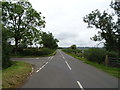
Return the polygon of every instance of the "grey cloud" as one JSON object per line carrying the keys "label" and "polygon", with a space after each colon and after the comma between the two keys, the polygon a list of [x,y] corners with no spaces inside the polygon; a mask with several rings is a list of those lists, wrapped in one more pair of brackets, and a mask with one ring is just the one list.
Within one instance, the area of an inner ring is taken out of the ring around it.
{"label": "grey cloud", "polygon": [[79,37],[78,36],[78,35],[79,34],[75,33],[63,32],[59,34],[58,33],[57,38],[60,40],[69,40],[75,38]]}
{"label": "grey cloud", "polygon": [[106,10],[108,8],[111,1],[112,0],[35,0],[29,0],[32,4],[34,9],[36,9],[38,11],[42,12],[42,15],[46,17],[46,28],[41,30],[48,32],[48,31],[52,32],[55,37],[55,38],[59,39],[60,42],[58,43],[60,47],[61,46],[70,46],[72,44],[76,44],[78,46],[95,46],[98,42],[91,41],[90,38],[91,37],[93,37],[96,33],[97,31],[92,29],[88,29],[87,26],[88,25],[83,22],[83,17],[88,14],[93,10],[98,9],[101,11]]}

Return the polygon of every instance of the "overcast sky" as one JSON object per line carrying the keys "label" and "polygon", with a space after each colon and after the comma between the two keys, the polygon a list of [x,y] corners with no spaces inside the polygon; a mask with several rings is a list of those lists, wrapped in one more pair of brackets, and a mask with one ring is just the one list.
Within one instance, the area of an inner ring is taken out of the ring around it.
{"label": "overcast sky", "polygon": [[111,0],[29,0],[31,3],[34,9],[38,10],[36,11],[43,13],[41,14],[47,18],[45,18],[46,24],[46,28],[41,30],[47,32],[49,31],[53,33],[53,34],[59,41],[58,45],[66,47],[67,46],[71,46],[72,44],[76,44],[76,45],[81,47],[85,47],[87,46],[92,47],[96,46],[99,42],[95,42],[91,40],[90,41],[90,37],[92,37],[98,32],[94,29],[89,29],[87,28],[87,24],[83,22],[83,17],[88,14],[92,11],[96,9],[98,9],[102,12],[104,10],[111,8],[109,7]]}

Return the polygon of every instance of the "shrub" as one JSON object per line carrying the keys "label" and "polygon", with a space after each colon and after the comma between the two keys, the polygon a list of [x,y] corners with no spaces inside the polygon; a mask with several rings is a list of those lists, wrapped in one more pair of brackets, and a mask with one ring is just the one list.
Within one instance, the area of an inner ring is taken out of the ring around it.
{"label": "shrub", "polygon": [[62,50],[69,53],[73,53],[73,54],[77,53],[81,53],[82,51],[79,49],[75,49],[67,48],[69,49],[64,49]]}
{"label": "shrub", "polygon": [[11,61],[10,60],[10,56],[11,48],[8,42],[7,41],[9,37],[9,34],[8,34],[6,29],[4,28],[2,28],[2,69],[9,67],[11,65],[12,65]]}
{"label": "shrub", "polygon": [[35,49],[23,49],[23,51],[19,53],[21,54],[19,55],[28,56],[43,56],[51,54],[56,50],[52,50],[48,48],[43,48],[39,49],[33,48]]}
{"label": "shrub", "polygon": [[67,48],[68,49],[63,49],[64,52],[70,53],[75,55],[79,57],[82,57],[83,56],[82,52],[83,51],[79,49],[75,49]]}
{"label": "shrub", "polygon": [[3,69],[8,67],[13,64],[11,63],[10,59],[10,53],[11,49],[9,44],[8,46],[8,43],[3,43],[2,48],[2,67]]}
{"label": "shrub", "polygon": [[87,50],[85,50],[85,55],[84,53],[85,56],[88,60],[100,63],[104,61],[106,53],[106,50],[102,48],[91,48]]}
{"label": "shrub", "polygon": [[110,57],[118,58],[119,57],[117,52],[111,51],[106,53],[108,54],[107,55]]}

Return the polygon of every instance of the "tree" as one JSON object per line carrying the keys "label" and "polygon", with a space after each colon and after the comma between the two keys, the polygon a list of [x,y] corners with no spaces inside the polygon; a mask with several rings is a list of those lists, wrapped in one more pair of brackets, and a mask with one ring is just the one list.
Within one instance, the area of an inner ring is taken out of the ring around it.
{"label": "tree", "polygon": [[[119,1],[117,2],[111,2],[110,7],[111,5],[111,7],[115,12],[111,14],[107,13],[107,11],[105,11],[102,13],[101,14],[99,10],[91,11],[93,12],[85,16],[83,20],[84,20],[85,23],[88,23],[88,28],[91,28],[96,27],[94,28],[99,29],[98,34],[99,35],[96,35],[91,39],[95,41],[100,41],[105,40],[105,43],[104,44],[107,50],[111,50],[119,52],[119,56],[120,54],[120,28],[117,27],[120,25],[120,3]],[[118,18],[117,19],[117,20],[114,19]]]}
{"label": "tree", "polygon": [[12,66],[12,64],[10,60],[10,53],[11,49],[9,43],[8,41],[7,43],[8,37],[9,39],[9,34],[7,30],[7,28],[6,30],[3,26],[2,29],[3,30],[2,33],[2,67],[3,69],[9,67],[11,64]]}
{"label": "tree", "polygon": [[10,2],[2,2],[2,21],[4,28],[7,28],[8,30],[9,33],[10,31],[10,35],[11,37],[9,38],[13,38],[15,42],[16,51],[17,53],[18,46],[23,43],[24,45],[26,42],[27,47],[28,45],[32,45],[33,41],[35,44],[37,40],[38,42],[38,36],[39,38],[41,28],[45,27],[45,23],[44,18],[46,17],[41,17],[40,12],[39,13],[35,10],[33,9],[31,4],[28,2],[18,2],[14,3]]}
{"label": "tree", "polygon": [[71,45],[71,49],[76,49],[76,45]]}
{"label": "tree", "polygon": [[52,49],[56,49],[58,47],[57,42],[60,42],[55,38],[54,37],[52,34],[53,33],[48,32],[50,33],[42,32],[41,37],[42,41],[39,43],[44,45],[43,46],[43,47]]}

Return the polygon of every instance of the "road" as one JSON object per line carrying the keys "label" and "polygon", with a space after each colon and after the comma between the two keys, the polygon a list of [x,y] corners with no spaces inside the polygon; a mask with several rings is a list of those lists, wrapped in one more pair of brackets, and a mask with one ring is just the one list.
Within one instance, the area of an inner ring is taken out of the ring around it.
{"label": "road", "polygon": [[54,56],[38,58],[21,58],[23,59],[17,58],[13,58],[13,60],[19,60],[28,62],[34,65],[34,72],[32,75],[26,82],[22,87],[23,88],[81,88],[81,90],[85,90],[85,88],[118,88],[118,79],[102,71],[97,69],[94,67],[89,65],[66,54],[60,50],[57,50],[57,54]]}

